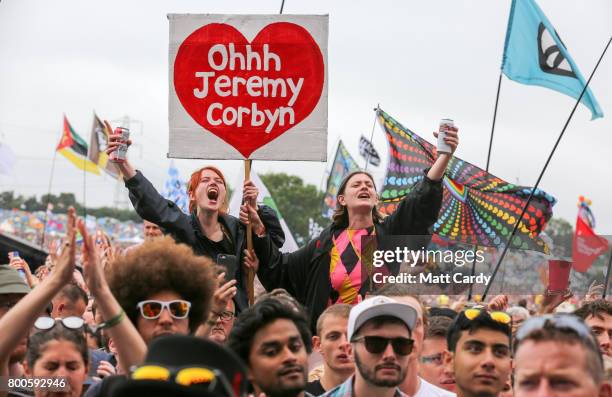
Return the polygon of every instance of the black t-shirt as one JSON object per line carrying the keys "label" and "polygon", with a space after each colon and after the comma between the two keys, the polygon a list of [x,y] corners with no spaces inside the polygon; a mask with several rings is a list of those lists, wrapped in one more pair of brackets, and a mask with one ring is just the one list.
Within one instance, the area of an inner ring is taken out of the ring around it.
{"label": "black t-shirt", "polygon": [[312,382],[308,382],[305,391],[313,395],[314,396],[319,396],[325,393],[326,392],[321,385],[320,380],[316,380]]}
{"label": "black t-shirt", "polygon": [[[221,241],[217,242],[214,241],[205,236],[204,237],[217,253],[221,253],[231,255],[235,255],[234,244],[226,233],[223,233],[223,238]],[[216,257],[214,257],[213,260],[216,260]]]}

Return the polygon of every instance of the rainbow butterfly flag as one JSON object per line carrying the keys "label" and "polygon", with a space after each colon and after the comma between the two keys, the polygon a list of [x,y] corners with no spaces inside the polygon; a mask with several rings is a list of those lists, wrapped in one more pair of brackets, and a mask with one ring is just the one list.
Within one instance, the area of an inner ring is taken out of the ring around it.
{"label": "rainbow butterfly flag", "polygon": [[[532,188],[511,184],[466,161],[453,157],[448,166],[443,182],[444,187],[442,207],[438,219],[434,225],[434,233],[444,240],[487,247],[499,247],[506,244],[513,229],[531,192]],[[412,191],[417,182],[424,178],[423,170],[432,166],[436,157],[436,147],[399,123],[380,109],[377,113],[379,122],[385,132],[389,145],[389,160],[386,177],[380,194],[381,202],[381,212],[388,214],[392,213],[401,199]],[[556,202],[555,198],[538,188],[534,195],[511,243],[510,248],[532,250],[548,253],[549,249],[539,235],[552,215],[552,208]]]}

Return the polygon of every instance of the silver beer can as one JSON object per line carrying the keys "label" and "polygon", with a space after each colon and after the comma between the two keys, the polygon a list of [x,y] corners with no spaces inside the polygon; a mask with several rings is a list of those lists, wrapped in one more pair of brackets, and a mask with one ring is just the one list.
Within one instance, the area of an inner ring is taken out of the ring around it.
{"label": "silver beer can", "polygon": [[121,127],[117,127],[114,132],[116,136],[116,134],[121,134],[120,144],[116,151],[112,153],[111,160],[117,162],[123,162],[126,160],[128,147],[127,143],[129,139],[130,133],[128,128]]}
{"label": "silver beer can", "polygon": [[440,127],[438,132],[437,145],[437,149],[438,153],[452,153],[452,149],[450,145],[449,145],[443,140],[446,136],[446,132],[443,132],[442,130],[444,126],[448,126],[453,127],[455,122],[451,119],[445,118],[440,121]]}

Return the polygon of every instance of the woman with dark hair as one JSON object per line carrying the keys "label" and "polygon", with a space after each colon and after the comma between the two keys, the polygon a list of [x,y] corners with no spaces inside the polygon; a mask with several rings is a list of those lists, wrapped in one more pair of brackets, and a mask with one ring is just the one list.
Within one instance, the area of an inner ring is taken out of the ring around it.
{"label": "woman with dark hair", "polygon": [[[378,211],[378,197],[373,177],[367,172],[359,171],[349,174],[340,185],[337,197],[337,206],[331,225],[324,229],[319,236],[300,249],[290,254],[282,254],[273,246],[257,246],[256,253],[260,262],[258,276],[265,289],[284,288],[309,310],[311,317],[311,326],[313,330],[317,319],[327,306],[337,303],[357,304],[371,287],[370,278],[361,262],[361,244],[363,236],[374,236],[378,241],[381,237],[396,235],[429,236],[433,225],[437,219],[442,201],[442,180],[447,166],[458,144],[457,128],[445,126],[446,142],[451,147],[452,153],[439,153],[436,161],[410,193],[400,201],[394,213],[383,218]],[[250,211],[252,219],[257,215],[254,211]],[[386,269],[387,273],[398,270]]]}
{"label": "woman with dark hair", "polygon": [[[71,329],[64,326],[61,321],[56,321],[50,330],[38,330],[28,338],[28,348],[26,359],[25,373],[29,377],[51,378],[60,377],[64,378],[65,384],[58,383],[57,385],[70,394],[63,394],[75,397],[81,396],[83,391],[83,385],[88,376],[89,358],[86,340],[82,329]],[[40,397],[49,395],[46,388],[34,388],[34,396]]]}
{"label": "woman with dark hair", "polygon": [[[189,206],[190,215],[183,213],[173,202],[162,197],[148,180],[138,171],[133,168],[128,159],[116,163],[125,180],[125,184],[129,191],[129,197],[137,213],[144,219],[158,225],[166,232],[172,235],[177,242],[186,244],[192,248],[197,255],[205,255],[218,262],[221,255],[226,260],[232,261],[237,271],[229,277],[237,287],[231,289],[238,311],[247,307],[246,282],[245,273],[240,265],[249,266],[246,249],[246,226],[248,222],[247,207],[251,208],[257,217],[251,220],[254,237],[268,235],[272,242],[279,247],[283,245],[285,237],[274,210],[266,206],[257,206],[258,188],[250,181],[245,181],[243,188],[243,199],[246,204],[241,207],[240,220],[228,214],[228,188],[224,175],[217,167],[205,166],[192,173],[188,184]],[[121,144],[121,134],[112,134],[109,138],[108,154],[115,152]],[[106,122],[107,131],[112,131],[111,125]]]}

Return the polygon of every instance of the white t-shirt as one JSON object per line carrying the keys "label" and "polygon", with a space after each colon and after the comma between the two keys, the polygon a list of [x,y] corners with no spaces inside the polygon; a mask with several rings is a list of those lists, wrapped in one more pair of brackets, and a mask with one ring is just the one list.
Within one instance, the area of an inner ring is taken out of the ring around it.
{"label": "white t-shirt", "polygon": [[453,393],[432,384],[419,377],[420,382],[420,386],[416,393],[415,393],[413,397],[456,397],[456,394]]}

